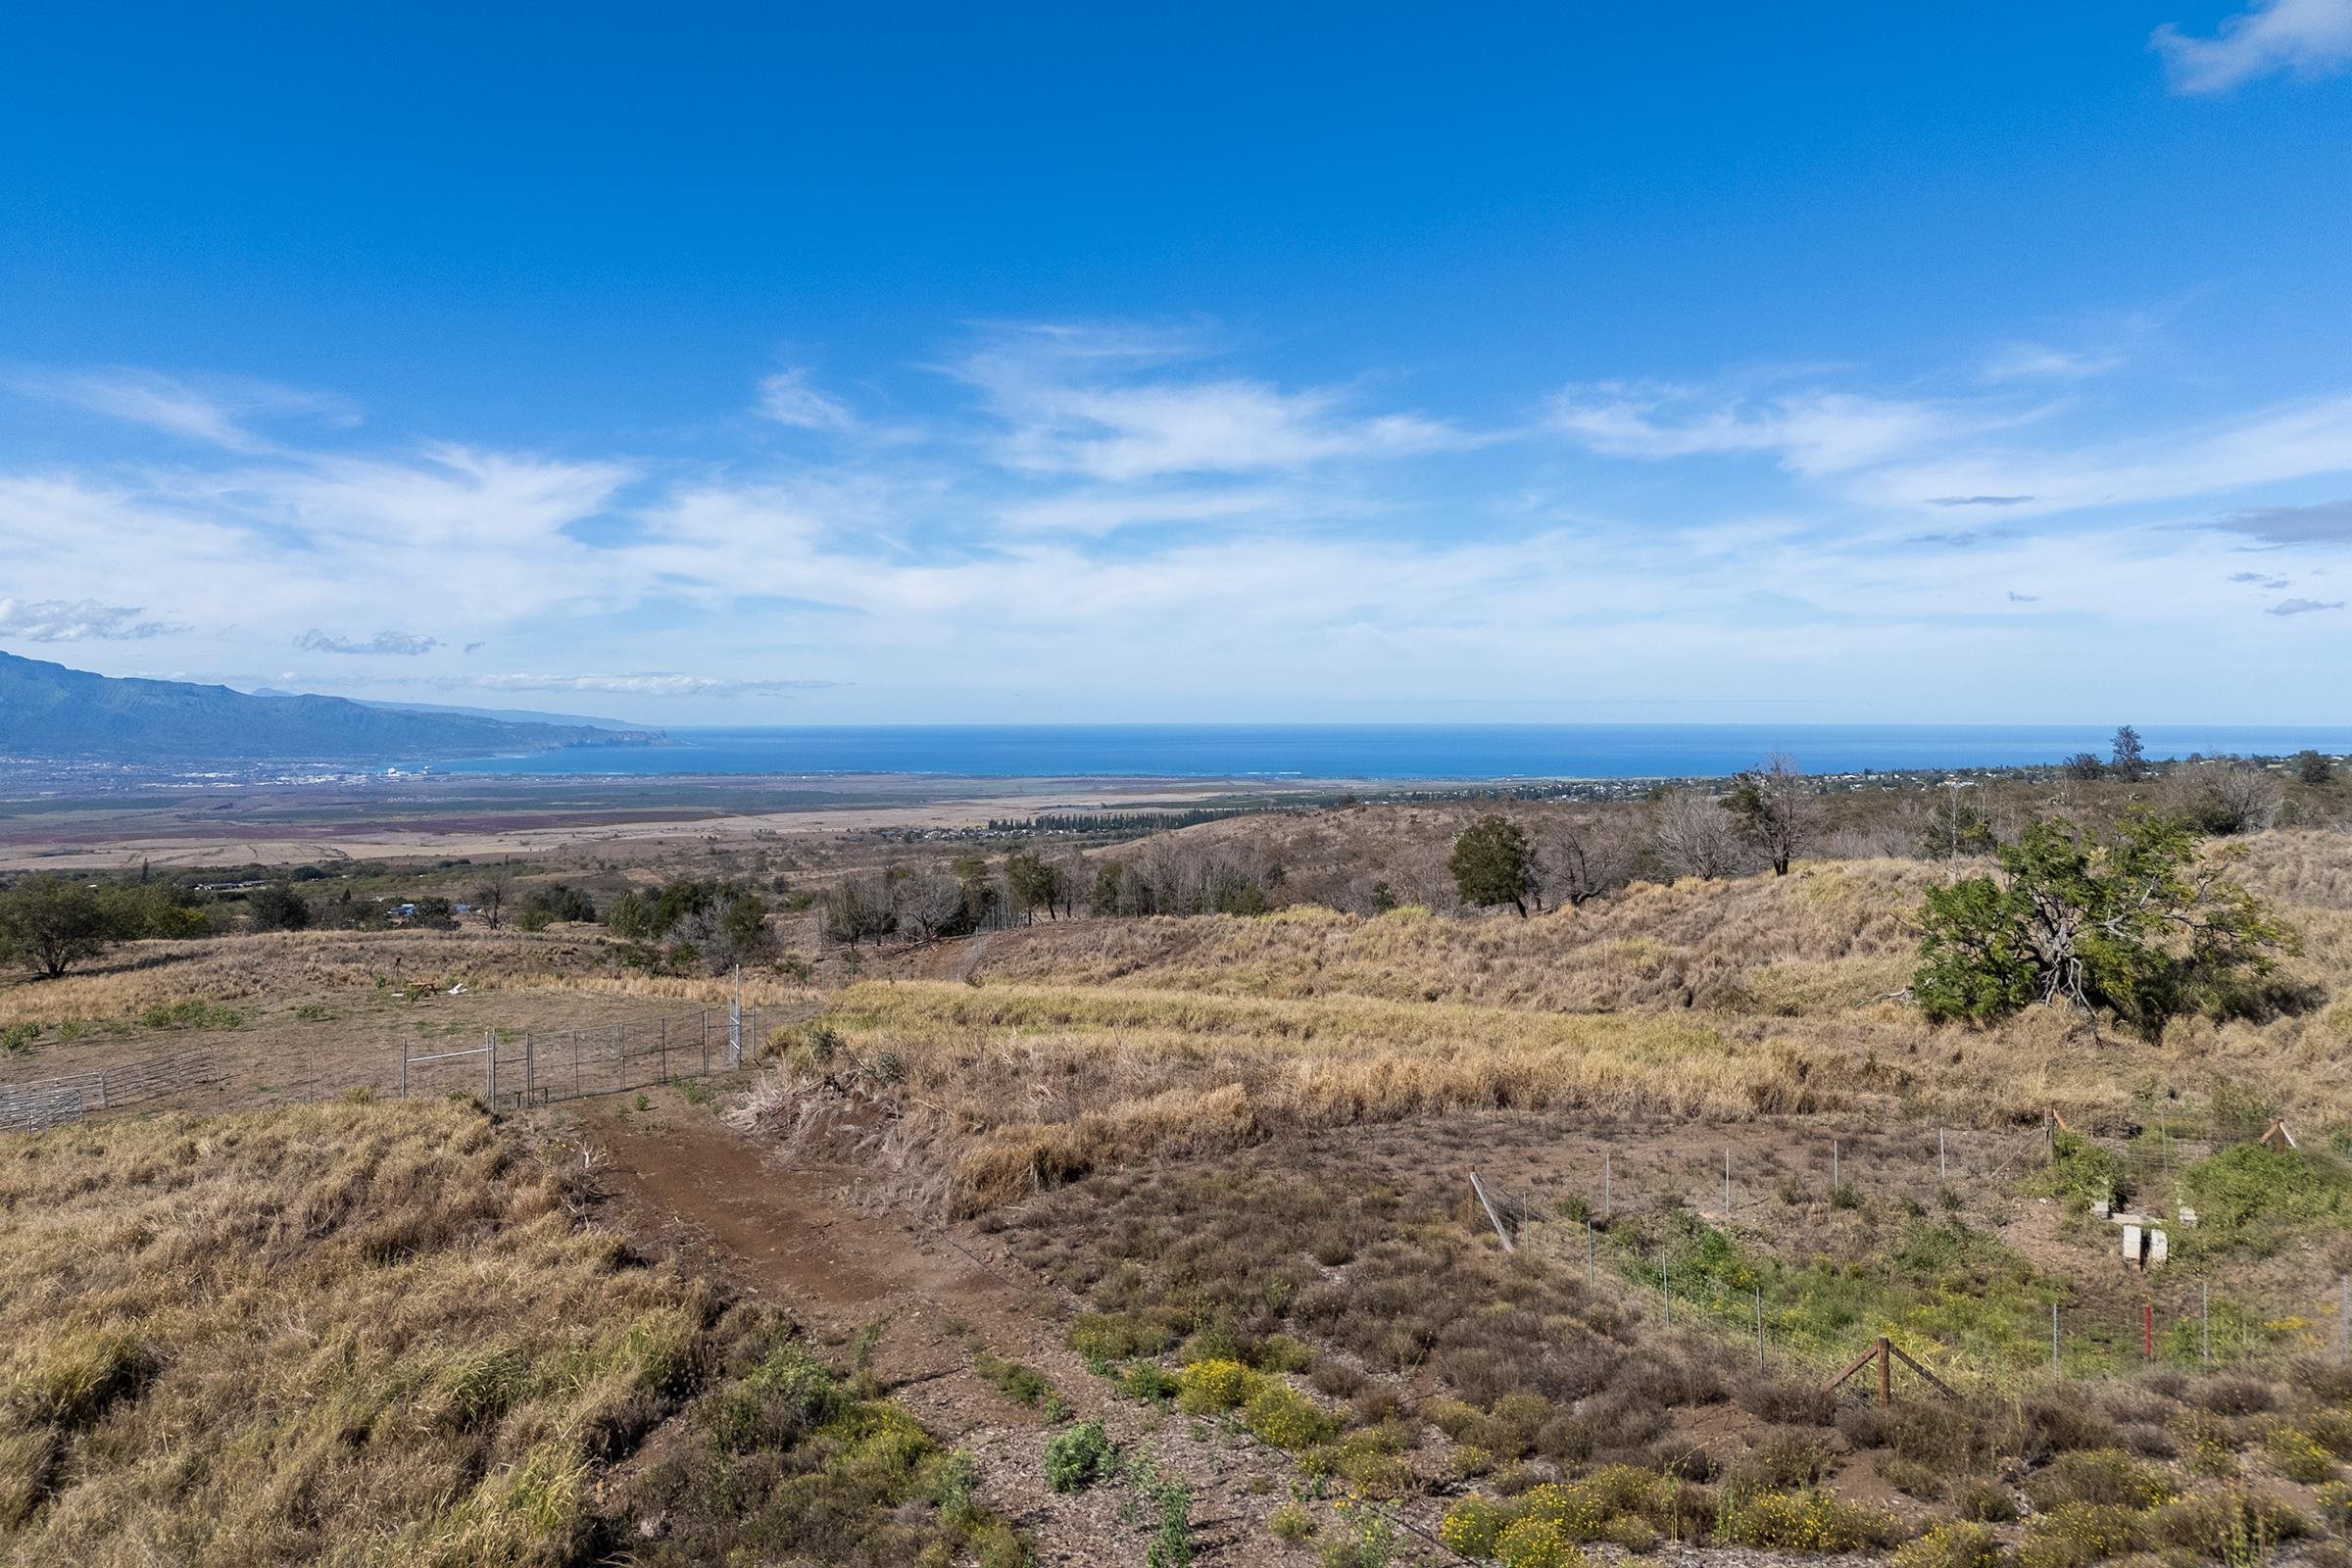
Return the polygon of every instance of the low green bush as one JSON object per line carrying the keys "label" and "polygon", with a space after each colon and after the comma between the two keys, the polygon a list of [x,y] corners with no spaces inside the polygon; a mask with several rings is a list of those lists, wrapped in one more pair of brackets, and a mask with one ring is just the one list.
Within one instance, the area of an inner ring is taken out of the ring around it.
{"label": "low green bush", "polygon": [[1108,1476],[1115,1469],[1116,1450],[1099,1421],[1078,1424],[1054,1436],[1048,1444],[1045,1456],[1045,1472],[1052,1491],[1066,1493],[1080,1491]]}
{"label": "low green bush", "polygon": [[2003,1552],[1999,1541],[1985,1524],[1967,1522],[1945,1522],[1932,1526],[1927,1532],[1897,1548],[1892,1557],[1893,1568],[2002,1568]]}

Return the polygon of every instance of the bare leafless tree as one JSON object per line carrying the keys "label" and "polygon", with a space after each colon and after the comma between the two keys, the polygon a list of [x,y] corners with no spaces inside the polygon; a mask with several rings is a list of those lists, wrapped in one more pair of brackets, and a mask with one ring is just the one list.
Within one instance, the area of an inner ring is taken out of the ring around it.
{"label": "bare leafless tree", "polygon": [[501,928],[505,906],[513,894],[515,878],[514,867],[503,862],[488,869],[469,895],[475,912],[483,916],[490,928],[494,930]]}
{"label": "bare leafless tree", "polygon": [[1718,877],[1730,871],[1737,862],[1738,847],[1734,821],[1715,799],[1693,790],[1677,790],[1668,795],[1660,807],[1656,835],[1657,848],[1668,868],[1680,876]]}

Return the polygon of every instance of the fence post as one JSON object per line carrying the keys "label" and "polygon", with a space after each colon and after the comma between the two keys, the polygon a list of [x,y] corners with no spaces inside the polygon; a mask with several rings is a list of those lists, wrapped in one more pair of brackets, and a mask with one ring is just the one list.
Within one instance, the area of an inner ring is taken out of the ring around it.
{"label": "fence post", "polygon": [[1732,1213],[1732,1150],[1727,1146],[1724,1155],[1724,1209],[1727,1227]]}
{"label": "fence post", "polygon": [[701,1009],[701,1071],[707,1076],[710,1071],[710,1022],[708,1006]]}
{"label": "fence post", "polygon": [[664,1084],[668,1081],[666,1067],[666,1017],[662,1017],[659,1025],[659,1046],[658,1069],[661,1081]]}
{"label": "fence post", "polygon": [[1755,1289],[1755,1310],[1757,1368],[1760,1375],[1766,1370],[1766,1356],[1762,1295],[1760,1285]]}
{"label": "fence post", "polygon": [[408,1096],[409,1042],[404,1037],[401,1043],[400,1098],[405,1100]]}
{"label": "fence post", "polygon": [[1613,1152],[1604,1148],[1603,1199],[1601,1213],[1605,1218],[1613,1212],[1611,1202],[1611,1184]]}
{"label": "fence post", "polygon": [[2051,1308],[2051,1363],[2054,1376],[2060,1374],[2060,1338],[2059,1317],[2060,1311],[2058,1303],[2053,1301]]}
{"label": "fence post", "polygon": [[532,1032],[526,1029],[524,1036],[525,1052],[525,1072],[526,1082],[523,1102],[527,1105],[533,1098],[535,1077],[535,1063]]}
{"label": "fence post", "polygon": [[2200,1323],[2201,1358],[2204,1364],[2210,1365],[2212,1360],[2210,1338],[2209,1282],[2200,1281]]}
{"label": "fence post", "polygon": [[1946,1176],[1945,1129],[1938,1128],[1938,1172],[1939,1182],[1943,1181]]}
{"label": "fence post", "polygon": [[1834,1200],[1838,1195],[1838,1140],[1834,1138],[1830,1140],[1830,1196]]}
{"label": "fence post", "polygon": [[497,1101],[497,1032],[494,1028],[486,1031],[485,1048],[485,1062],[487,1095],[486,1102],[488,1109],[495,1115]]}

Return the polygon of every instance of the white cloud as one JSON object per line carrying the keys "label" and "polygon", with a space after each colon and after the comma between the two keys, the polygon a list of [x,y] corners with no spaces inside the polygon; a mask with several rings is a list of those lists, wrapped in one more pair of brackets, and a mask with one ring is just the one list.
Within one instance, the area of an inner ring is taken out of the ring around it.
{"label": "white cloud", "polygon": [[858,418],[847,403],[809,384],[808,370],[796,368],[770,375],[760,382],[758,412],[765,418],[790,427],[828,433],[843,433],[857,428]]}
{"label": "white cloud", "polygon": [[2266,613],[2277,616],[2289,616],[2317,612],[2335,611],[2345,608],[2343,602],[2326,602],[2303,598],[2289,598],[2270,607]]}
{"label": "white cloud", "polygon": [[1607,382],[1567,389],[1552,400],[1548,423],[1601,454],[1656,461],[1701,455],[1768,455],[1796,473],[1819,476],[1882,463],[1954,433],[1958,425],[1952,412],[1931,404],[1811,388],[1753,397],[1717,389],[1654,382]]}
{"label": "white cloud", "polygon": [[2163,55],[2175,91],[2196,95],[2225,91],[2276,72],[2306,78],[2328,74],[2352,63],[2352,0],[2258,0],[2249,10],[2225,20],[2211,38],[2185,34],[2170,23],[2157,27],[2150,45]]}
{"label": "white cloud", "polygon": [[84,371],[29,371],[10,377],[7,384],[19,393],[162,430],[190,440],[239,452],[266,451],[270,444],[247,427],[256,418],[293,415],[322,417],[339,424],[356,423],[357,416],[343,400],[253,380],[216,378],[194,383],[152,371],[116,369]]}
{"label": "white cloud", "polygon": [[293,640],[294,645],[307,651],[351,656],[420,657],[441,646],[439,639],[425,635],[390,630],[380,632],[370,639],[361,641],[330,635],[314,626]]}
{"label": "white cloud", "polygon": [[2047,514],[2209,495],[2352,470],[2352,394],[2282,403],[2222,420],[2148,435],[2088,440],[2061,450],[1978,451],[1921,457],[1856,476],[1846,490],[1850,498],[1876,504],[1948,506],[1954,501],[2008,502],[2011,514]]}
{"label": "white cloud", "polygon": [[1986,358],[1980,370],[1984,379],[1996,382],[2027,380],[2078,381],[2108,373],[2126,363],[2123,354],[2061,349],[2037,342],[2016,341],[2001,346]]}
{"label": "white cloud", "polygon": [[1356,393],[1333,386],[1289,390],[1252,378],[1183,376],[1169,369],[1184,354],[1181,337],[1148,331],[1041,327],[1004,332],[959,365],[957,374],[978,388],[1004,428],[993,449],[1000,463],[1017,470],[1123,483],[1174,476],[1296,471],[1337,460],[1407,457],[1471,444],[1477,439],[1444,421],[1409,413],[1363,413]]}
{"label": "white cloud", "polygon": [[828,688],[838,683],[820,680],[744,679],[662,672],[642,672],[621,674],[582,674],[574,675],[532,673],[495,674],[474,677],[464,683],[491,691],[601,693],[657,698],[771,696]]}
{"label": "white cloud", "polygon": [[106,606],[91,598],[73,602],[58,600],[31,602],[0,596],[0,636],[43,643],[100,640],[143,640],[181,631],[187,628],[160,620],[138,620],[141,611],[136,607]]}

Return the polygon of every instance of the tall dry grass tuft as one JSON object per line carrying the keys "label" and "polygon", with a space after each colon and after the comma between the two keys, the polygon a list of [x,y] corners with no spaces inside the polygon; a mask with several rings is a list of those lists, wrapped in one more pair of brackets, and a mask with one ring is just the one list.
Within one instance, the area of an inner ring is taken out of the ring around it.
{"label": "tall dry grass tuft", "polygon": [[76,1564],[364,1562],[553,1565],[574,1561],[588,1541],[596,1475],[693,1386],[713,1302],[667,1270],[631,1266],[620,1238],[575,1219],[572,1180],[466,1109],[415,1103],[332,1105],[209,1120],[173,1116],[91,1125],[0,1144],[0,1548],[13,1562]]}
{"label": "tall dry grass tuft", "polygon": [[[857,1080],[923,1118],[955,1168],[951,1205],[964,1212],[1122,1160],[1239,1148],[1293,1128],[1344,1125],[1456,1110],[1587,1108],[1733,1116],[1820,1110],[1861,1085],[1785,1043],[1761,1044],[1730,1038],[1710,1021],[1678,1014],[1554,1015],[1503,1008],[1348,997],[1291,1000],[1132,990],[906,982],[849,987],[826,1016]],[[782,1122],[794,1097],[771,1086],[767,1098]],[[813,1068],[803,1047],[783,1071]]]}

